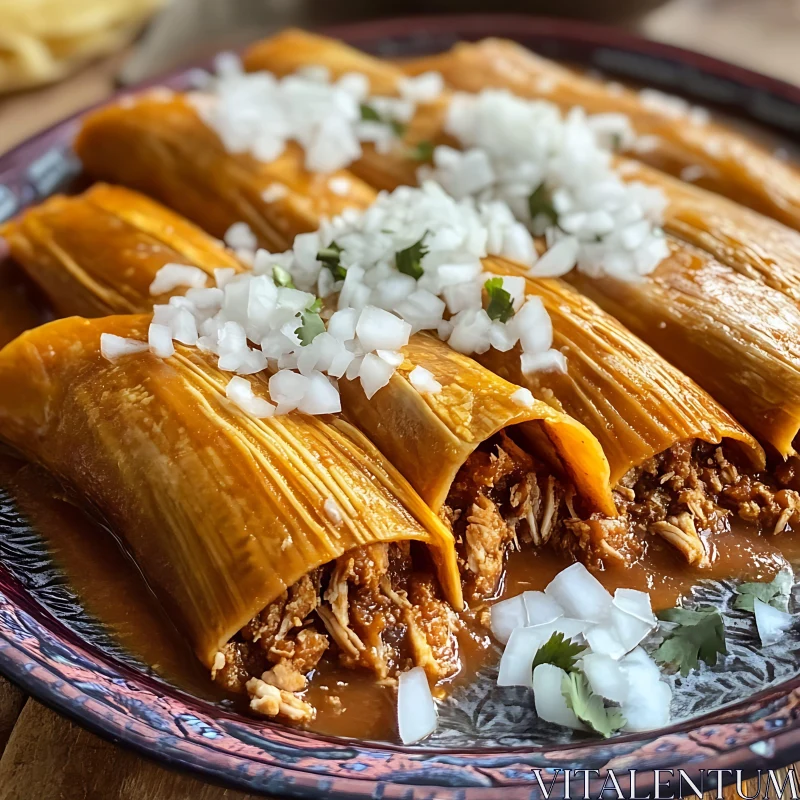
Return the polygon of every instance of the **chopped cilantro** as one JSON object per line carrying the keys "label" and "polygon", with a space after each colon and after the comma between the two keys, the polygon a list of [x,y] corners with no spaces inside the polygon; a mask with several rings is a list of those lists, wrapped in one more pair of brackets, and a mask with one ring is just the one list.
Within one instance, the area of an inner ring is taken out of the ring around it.
{"label": "chopped cilantro", "polygon": [[336,281],[345,280],[347,269],[340,264],[340,255],[343,249],[336,242],[332,242],[329,246],[320,250],[317,254],[317,259],[326,267],[330,270],[333,276]]}
{"label": "chopped cilantro", "polygon": [[396,137],[402,138],[406,131],[407,126],[403,123],[397,120],[383,118],[375,108],[363,102],[360,106],[360,113],[362,121],[376,122],[387,125],[391,128]]}
{"label": "chopped cilantro", "polygon": [[626,724],[626,720],[619,708],[606,707],[602,698],[591,691],[588,681],[584,674],[578,671],[573,671],[564,676],[561,687],[562,694],[567,704],[579,719],[587,724],[594,730],[607,738]]}
{"label": "chopped cilantro", "polygon": [[754,602],[756,598],[782,611],[787,611],[788,598],[793,582],[793,578],[791,572],[787,570],[781,570],[771,582],[762,582],[742,583],[736,588],[737,596],[734,602],[734,608],[754,612]]}
{"label": "chopped cilantro", "polygon": [[399,272],[410,276],[417,280],[422,276],[424,271],[421,264],[422,258],[429,252],[423,243],[427,232],[417,242],[402,250],[395,253],[395,264]]}
{"label": "chopped cilantro", "polygon": [[659,663],[670,664],[680,668],[681,675],[687,676],[691,670],[698,668],[700,659],[712,666],[716,664],[718,654],[727,655],[724,621],[718,610],[712,608],[693,610],[674,608],[657,613],[661,620],[677,623],[678,627],[670,632],[653,655]]}
{"label": "chopped cilantro", "polygon": [[361,121],[366,121],[383,122],[377,111],[370,105],[363,103],[360,106]]}
{"label": "chopped cilantro", "polygon": [[422,162],[427,162],[432,160],[435,146],[431,141],[424,140],[419,142],[408,150],[408,155],[411,159]]}
{"label": "chopped cilantro", "polygon": [[489,300],[486,310],[488,316],[493,320],[499,321],[504,323],[514,316],[513,304],[510,293],[503,288],[503,281],[501,277],[494,277],[489,279],[485,282],[484,287],[488,295]]}
{"label": "chopped cilantro", "polygon": [[301,324],[294,332],[299,338],[302,346],[307,346],[320,334],[326,330],[325,324],[319,313],[322,307],[322,299],[316,298],[301,314]]}
{"label": "chopped cilantro", "polygon": [[547,663],[552,664],[568,672],[576,671],[576,661],[584,651],[585,647],[575,643],[570,639],[566,639],[562,632],[554,632],[550,638],[537,651],[533,663],[533,670],[539,665]]}
{"label": "chopped cilantro", "polygon": [[528,205],[531,218],[534,221],[538,215],[544,215],[549,218],[552,223],[556,224],[558,219],[558,215],[553,205],[551,193],[545,184],[541,183],[528,198]]}
{"label": "chopped cilantro", "polygon": [[394,119],[387,121],[393,132],[398,138],[402,138],[405,134],[407,127],[404,123]]}
{"label": "chopped cilantro", "polygon": [[272,277],[275,284],[280,287],[293,289],[296,288],[290,273],[280,266],[274,264],[272,272]]}

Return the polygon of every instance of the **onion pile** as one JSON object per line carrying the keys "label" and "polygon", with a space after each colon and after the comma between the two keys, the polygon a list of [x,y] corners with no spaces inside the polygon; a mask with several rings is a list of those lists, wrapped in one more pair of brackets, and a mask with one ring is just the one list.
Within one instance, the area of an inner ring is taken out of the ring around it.
{"label": "onion pile", "polygon": [[[506,246],[507,256],[532,267],[532,276],[545,277],[561,276],[575,267],[594,276],[604,274],[630,281],[650,273],[669,252],[660,227],[666,200],[662,191],[638,182],[625,183],[612,165],[612,150],[648,146],[634,135],[628,118],[619,112],[588,115],[578,106],[563,115],[556,104],[519,98],[504,90],[486,89],[477,94],[456,93],[448,110],[445,128],[465,148],[463,152],[442,145],[434,149],[434,167],[421,167],[420,178],[436,180],[451,196],[503,201],[536,235],[545,234],[548,250],[539,258],[530,238],[514,232]],[[205,122],[215,130],[229,152],[248,152],[263,162],[277,159],[291,140],[304,149],[306,167],[313,172],[328,173],[348,166],[362,156],[361,143],[372,142],[379,153],[387,153],[399,143],[404,126],[413,118],[418,104],[437,99],[443,88],[442,76],[433,72],[399,81],[399,97],[370,96],[368,76],[349,72],[333,83],[328,69],[313,65],[281,79],[266,71],[245,73],[237,56],[227,53],[216,59],[216,75],[199,73],[200,92],[189,95]],[[688,124],[699,122],[702,110],[676,107],[678,99],[644,94],[642,99],[686,116]],[[346,178],[334,178],[330,190],[347,193]],[[265,193],[272,199],[280,187],[272,186]]]}
{"label": "onion pile", "polygon": [[[156,305],[149,333],[150,351],[161,357],[172,356],[175,341],[217,355],[219,369],[241,376],[268,370],[270,403],[237,380],[228,390],[228,398],[247,413],[262,418],[295,410],[314,415],[341,411],[337,379],[359,379],[368,398],[385,386],[405,358],[401,351],[413,333],[430,330],[463,354],[482,353],[492,347],[505,352],[519,344],[523,371],[566,368],[563,354],[552,349],[552,323],[539,298],[525,295],[525,280],[520,277],[496,277],[484,272],[481,259],[489,254],[503,255],[528,233],[501,203],[476,204],[471,200],[456,201],[432,182],[420,188],[401,187],[391,194],[384,193],[364,213],[348,212],[322,225],[319,231],[297,236],[292,250],[278,254],[248,250],[255,240],[247,226],[239,222],[226,233],[226,242],[252,263],[252,269],[239,275],[230,269],[215,270],[215,286],[206,287],[207,275],[195,267],[170,263],[160,269],[149,291],[154,295],[186,286],[186,295],[172,297],[168,304]],[[425,367],[415,365],[408,378],[420,394],[437,394],[443,387]],[[534,402],[529,390],[519,389],[513,401],[524,408]]]}
{"label": "onion pile", "polygon": [[582,564],[575,563],[558,574],[543,592],[526,592],[491,606],[491,630],[496,639],[505,645],[500,663],[497,683],[501,686],[523,686],[532,688],[537,715],[547,721],[577,729],[585,727],[568,707],[561,693],[561,682],[566,672],[554,664],[538,664],[534,671],[533,664],[537,652],[556,632],[587,645],[578,662],[593,692],[608,701],[618,704],[626,720],[625,730],[646,730],[663,726],[669,721],[671,694],[670,686],[662,681],[659,668],[638,644],[657,626],[648,593],[620,587],[612,596]]}
{"label": "onion pile", "polygon": [[637,182],[625,183],[612,165],[612,149],[629,147],[636,141],[626,115],[610,113],[589,116],[578,106],[563,115],[554,103],[521,99],[504,90],[485,90],[477,94],[456,93],[449,108],[445,129],[466,149],[462,152],[446,146],[435,147],[433,168],[421,167],[420,176],[438,181],[452,196],[502,201],[537,235],[545,234],[548,250],[538,259],[534,250],[522,245],[514,257],[530,266],[533,277],[557,277],[576,267],[591,276],[608,275],[624,280],[634,280],[651,272],[670,253],[660,227],[667,199],[661,190]]}
{"label": "onion pile", "polygon": [[436,99],[444,85],[440,75],[431,73],[405,79],[400,85],[400,98],[369,96],[369,79],[361,73],[346,73],[333,83],[326,67],[313,66],[281,79],[266,71],[245,73],[238,57],[230,53],[219,55],[215,62],[215,75],[199,72],[195,73],[195,85],[201,90],[189,96],[204,121],[215,130],[229,152],[247,152],[261,161],[272,161],[280,156],[290,140],[298,143],[305,151],[305,165],[310,171],[322,173],[335,172],[361,157],[361,143],[372,142],[378,152],[388,152],[397,141],[401,126],[413,119],[417,103]]}

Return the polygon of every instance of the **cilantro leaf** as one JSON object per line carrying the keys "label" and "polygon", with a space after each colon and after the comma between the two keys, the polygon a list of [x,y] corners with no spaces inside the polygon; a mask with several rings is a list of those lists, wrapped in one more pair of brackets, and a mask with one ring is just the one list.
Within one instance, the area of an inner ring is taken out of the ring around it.
{"label": "cilantro leaf", "polygon": [[402,250],[395,253],[395,264],[399,272],[410,276],[417,280],[422,276],[424,271],[421,264],[421,259],[427,254],[428,250],[423,244],[427,231],[419,241]]}
{"label": "cilantro leaf", "polygon": [[320,298],[316,298],[305,310],[301,312],[301,324],[294,332],[299,338],[302,346],[307,346],[320,334],[326,331],[326,326],[319,313],[322,307],[322,302]]}
{"label": "cilantro leaf", "polygon": [[675,665],[680,668],[681,675],[686,677],[692,669],[697,669],[701,660],[712,666],[716,664],[718,654],[726,655],[724,619],[716,609],[691,610],[679,608],[673,608],[657,613],[661,620],[678,623],[678,627],[668,634],[653,656],[659,663]]}
{"label": "cilantro leaf", "polygon": [[275,284],[280,287],[293,289],[296,288],[290,273],[278,265],[273,265],[272,277]]}
{"label": "cilantro leaf", "polygon": [[377,111],[371,106],[363,102],[360,106],[360,115],[362,121],[366,121],[383,122]]}
{"label": "cilantro leaf", "polygon": [[552,664],[568,672],[577,671],[576,662],[579,656],[584,652],[585,648],[569,639],[565,639],[564,633],[554,632],[550,638],[537,651],[533,663],[533,670],[539,665],[547,663]]}
{"label": "cilantro leaf", "polygon": [[587,724],[594,730],[607,738],[626,724],[626,720],[619,708],[605,707],[603,699],[591,691],[588,681],[584,674],[578,671],[573,671],[563,677],[561,687],[561,692],[567,704],[579,719]]}
{"label": "cilantro leaf", "polygon": [[754,612],[754,602],[756,598],[782,611],[787,611],[788,598],[793,582],[792,574],[787,570],[781,570],[771,582],[762,582],[742,583],[736,588],[737,596],[734,602],[734,608]]}
{"label": "cilantro leaf", "polygon": [[344,280],[347,270],[340,262],[340,255],[343,248],[333,241],[329,246],[320,250],[317,254],[317,260],[330,270],[333,276],[336,281]]}
{"label": "cilantro leaf", "polygon": [[485,282],[484,287],[488,295],[489,301],[486,310],[488,316],[493,320],[499,321],[504,323],[514,316],[513,304],[510,293],[503,288],[503,281],[501,277],[494,277],[489,279]]}
{"label": "cilantro leaf", "polygon": [[393,132],[398,138],[402,138],[405,134],[407,129],[407,125],[395,119],[392,119],[387,122],[391,128]]}
{"label": "cilantro leaf", "polygon": [[548,217],[552,224],[556,224],[558,219],[558,215],[553,205],[551,192],[544,183],[541,183],[528,198],[528,205],[531,219],[535,220],[537,216],[542,215]]}
{"label": "cilantro leaf", "polygon": [[409,158],[422,162],[427,162],[432,160],[435,146],[430,140],[424,140],[419,142],[408,150],[408,154]]}
{"label": "cilantro leaf", "polygon": [[407,126],[399,120],[383,118],[375,108],[363,102],[360,106],[361,121],[376,122],[387,125],[391,128],[393,132],[398,138],[402,138],[406,132]]}

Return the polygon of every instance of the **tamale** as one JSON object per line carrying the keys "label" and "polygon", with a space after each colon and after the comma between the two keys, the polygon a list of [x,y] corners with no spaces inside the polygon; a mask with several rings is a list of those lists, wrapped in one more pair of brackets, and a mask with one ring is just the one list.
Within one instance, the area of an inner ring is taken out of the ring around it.
{"label": "tamale", "polygon": [[[365,207],[371,200],[371,192],[359,203],[359,184],[353,185],[346,201],[327,189],[329,180],[338,175],[312,175],[304,169],[300,149],[291,144],[282,156],[269,163],[261,162],[246,153],[229,154],[215,132],[203,122],[196,108],[185,95],[176,94],[167,99],[158,92],[138,96],[132,101],[109,105],[87,115],[73,146],[87,171],[95,177],[137,189],[184,215],[214,236],[222,237],[233,222],[245,221],[266,248],[277,251],[298,232],[316,230],[318,217],[309,214],[310,198],[314,197],[325,215],[332,216],[342,212],[346,207]],[[274,184],[295,190],[290,195],[274,197],[268,191]]]}
{"label": "tamale", "polygon": [[[135,192],[104,184],[95,184],[77,199],[57,195],[25,212],[17,219],[0,226],[0,234],[8,242],[11,255],[43,290],[57,313],[62,315],[101,316],[109,314],[142,313],[150,310],[154,302],[167,301],[162,297],[150,297],[149,288],[160,268],[169,263],[190,264],[208,273],[212,280],[215,268],[242,270],[243,265],[214,239],[176,214]],[[128,265],[115,270],[109,265],[119,265],[121,254]]]}
{"label": "tamale", "polygon": [[[456,477],[476,449],[497,439],[501,431],[516,426],[549,471],[575,487],[588,512],[597,511],[612,517],[616,512],[608,481],[609,466],[597,440],[579,423],[541,401],[525,408],[511,399],[519,387],[503,379],[428,334],[416,334],[402,351],[406,360],[387,386],[368,401],[359,382],[343,380],[339,383],[345,416],[363,430],[436,512],[440,510]],[[116,308],[113,301],[121,292],[100,306],[100,313],[117,313],[122,310],[150,311],[155,303],[167,299],[150,296],[149,287],[159,266],[173,260],[173,252],[187,252],[176,231],[185,229],[188,241],[204,241],[203,262],[210,265],[231,257],[221,245],[163,207],[129,190],[99,185],[79,196],[48,201],[7,226],[14,250],[24,267],[66,314],[90,305],[82,300],[87,290],[82,275],[91,270],[98,282],[125,289],[125,303]],[[422,395],[409,384],[408,375],[415,366],[425,367],[443,387],[438,395]],[[159,248],[153,257],[141,258],[150,245],[150,231],[164,227],[173,231],[172,250]],[[126,227],[125,247],[115,249],[111,237],[101,243],[102,260],[95,261],[96,235],[106,225],[105,236],[112,237],[123,223]],[[54,241],[63,230],[70,230],[58,249],[41,247],[41,242]],[[106,208],[114,208],[113,226],[109,227]],[[94,200],[99,196],[105,200],[102,208]],[[120,223],[118,217],[131,222]]]}
{"label": "tamale", "polygon": [[733,130],[705,119],[706,115],[695,115],[653,92],[639,93],[616,84],[610,85],[576,72],[535,54],[518,44],[505,40],[487,39],[477,43],[460,43],[446,53],[403,65],[408,74],[438,70],[453,89],[474,92],[487,88],[505,88],[522,97],[542,99],[555,103],[565,109],[580,105],[589,113],[621,113],[627,116],[640,141],[630,153],[631,157],[678,177],[687,167],[697,174],[697,184],[776,219],[800,231],[800,174],[795,167],[777,158],[765,148]]}
{"label": "tamale", "polygon": [[[293,415],[257,420],[241,411],[224,397],[227,378],[197,349],[178,346],[175,355],[165,361],[145,352],[108,360],[101,353],[100,339],[104,332],[145,341],[149,317],[135,316],[86,320],[72,318],[56,321],[23,334],[0,351],[0,439],[48,469],[96,509],[124,543],[162,603],[204,664],[216,671],[224,668],[227,643],[262,611],[322,566],[348,553],[395,543],[421,542],[429,545],[445,594],[455,608],[461,606],[461,590],[452,535],[391,464],[359,431],[340,418]],[[255,392],[268,397],[264,378],[250,377]],[[316,590],[309,611],[318,604]]]}

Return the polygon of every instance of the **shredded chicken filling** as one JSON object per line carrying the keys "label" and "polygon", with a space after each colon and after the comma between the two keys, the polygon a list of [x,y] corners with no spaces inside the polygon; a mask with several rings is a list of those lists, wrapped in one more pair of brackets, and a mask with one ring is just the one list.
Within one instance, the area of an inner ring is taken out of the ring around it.
{"label": "shredded chicken filling", "polygon": [[[609,559],[631,562],[641,555],[649,537],[659,536],[680,551],[690,564],[708,564],[705,536],[723,531],[733,513],[765,533],[778,534],[800,523],[800,493],[743,471],[727,457],[722,447],[694,440],[678,444],[627,473],[613,492],[621,515],[616,518],[583,514],[573,489],[525,452],[503,432],[473,453],[456,477],[441,515],[454,531],[466,599],[480,616],[485,609],[485,601],[497,593],[508,552],[525,546],[554,546],[599,568]],[[364,546],[305,576],[243,628],[218,656],[212,673],[216,681],[230,690],[248,693],[253,711],[302,723],[312,720],[316,711],[303,697],[308,678],[326,651],[347,668],[369,670],[379,682],[392,685],[401,671],[421,665],[434,683],[458,671],[457,616],[442,598],[431,572],[418,568],[423,552],[412,553],[413,544],[406,542]],[[787,474],[785,484],[796,478]]]}
{"label": "shredded chicken filling", "polygon": [[303,697],[309,676],[327,650],[347,668],[368,670],[381,682],[392,683],[398,673],[414,666],[423,666],[433,682],[455,673],[459,666],[455,614],[439,594],[437,583],[431,574],[414,568],[410,542],[392,544],[375,544],[359,548],[302,578],[252,620],[218,655],[212,674],[216,681],[229,690],[248,693],[251,709],[263,715],[284,718],[294,722],[308,722],[315,717],[315,710]]}
{"label": "shredded chicken filling", "polygon": [[639,542],[647,541],[647,534],[660,536],[680,551],[688,563],[703,567],[710,563],[705,538],[730,526],[730,515],[734,514],[764,534],[777,534],[800,522],[800,496],[796,491],[776,486],[767,476],[756,476],[738,467],[722,446],[690,439],[677,444],[626,474],[615,490],[615,497],[621,516],[615,521],[594,515],[588,519],[572,523],[573,529],[580,529],[589,536],[610,523],[624,528],[634,534]]}
{"label": "shredded chicken filling", "polygon": [[[443,514],[455,533],[467,599],[476,607],[497,591],[507,552],[527,542],[536,547],[550,544],[599,569],[611,560],[630,564],[641,556],[649,539],[657,535],[677,549],[690,564],[705,566],[710,562],[704,538],[728,527],[732,513],[756,527],[760,533],[777,534],[800,523],[800,495],[796,490],[774,485],[769,478],[748,473],[727,456],[723,447],[694,440],[679,443],[627,473],[613,492],[620,514],[615,518],[583,513],[573,489],[519,448],[507,435],[501,434],[473,454],[458,474]],[[782,482],[800,483],[794,474],[787,473]]]}
{"label": "shredded chicken filling", "polygon": [[456,477],[442,515],[455,534],[466,599],[476,607],[497,592],[507,552],[520,548],[521,542],[530,542],[535,546],[545,545],[551,540],[572,507],[573,493],[571,488],[555,478],[543,465],[537,462],[503,432],[470,456]]}

